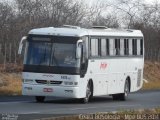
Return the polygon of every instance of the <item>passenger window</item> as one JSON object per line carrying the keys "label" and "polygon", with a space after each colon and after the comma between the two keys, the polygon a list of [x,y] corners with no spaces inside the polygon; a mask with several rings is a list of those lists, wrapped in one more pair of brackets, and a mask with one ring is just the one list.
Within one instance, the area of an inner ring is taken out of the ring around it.
{"label": "passenger window", "polygon": [[140,42],[140,55],[143,55],[143,39],[141,39]]}
{"label": "passenger window", "polygon": [[141,42],[139,38],[137,41],[137,55],[140,55],[140,48],[141,50],[140,46],[140,42]]}
{"label": "passenger window", "polygon": [[124,39],[120,39],[120,55],[123,56],[124,54]]}
{"label": "passenger window", "polygon": [[133,55],[137,55],[137,39],[133,39],[132,42],[132,46],[133,50],[132,53]]}
{"label": "passenger window", "polygon": [[114,46],[115,48],[114,43],[114,39],[109,39],[109,45],[110,49],[109,47],[109,52],[111,56],[115,55],[115,50]]}
{"label": "passenger window", "polygon": [[115,39],[115,55],[120,55],[120,39]]}
{"label": "passenger window", "polygon": [[98,39],[91,39],[90,42],[90,46],[91,56],[93,57],[97,57],[98,55]]}
{"label": "passenger window", "polygon": [[101,49],[101,39],[99,37],[98,42],[98,56],[101,56],[101,52],[102,54]]}
{"label": "passenger window", "polygon": [[107,55],[111,54],[109,52],[110,47],[109,46],[109,39],[106,39],[106,55]]}
{"label": "passenger window", "polygon": [[101,54],[102,56],[106,56],[107,51],[106,48],[106,39],[101,39]]}
{"label": "passenger window", "polygon": [[124,39],[124,53],[125,55],[129,55],[129,39]]}
{"label": "passenger window", "polygon": [[132,50],[133,52],[132,47],[132,39],[129,39],[129,55],[132,55]]}

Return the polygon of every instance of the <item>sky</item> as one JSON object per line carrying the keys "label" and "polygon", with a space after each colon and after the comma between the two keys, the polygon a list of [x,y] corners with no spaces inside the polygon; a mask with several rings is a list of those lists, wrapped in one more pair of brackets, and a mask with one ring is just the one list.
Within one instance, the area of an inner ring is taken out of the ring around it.
{"label": "sky", "polygon": [[159,0],[145,0],[146,3],[151,4],[155,3],[157,1],[159,4],[160,2]]}
{"label": "sky", "polygon": [[[152,4],[156,1],[158,1],[160,4],[160,0],[144,0],[146,3],[151,4]],[[92,4],[90,3],[97,1],[101,1],[99,0],[84,0],[87,2],[85,3]],[[1,2],[6,1],[14,1],[12,0],[0,0]],[[107,0],[101,0],[104,1],[109,1]],[[112,0],[108,0],[110,1]]]}
{"label": "sky", "polygon": [[[152,4],[156,2],[154,1],[158,1],[159,4],[160,2],[160,0],[143,0],[148,4]],[[84,0],[87,2],[85,3],[92,4],[93,2],[100,1],[107,1],[105,0],[90,0],[88,3],[88,0]],[[106,0],[109,1],[113,1],[111,0]]]}

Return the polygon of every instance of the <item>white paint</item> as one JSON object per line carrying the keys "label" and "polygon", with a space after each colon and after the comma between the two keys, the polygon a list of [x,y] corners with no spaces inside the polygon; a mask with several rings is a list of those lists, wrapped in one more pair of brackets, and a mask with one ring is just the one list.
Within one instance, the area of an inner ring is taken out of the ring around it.
{"label": "white paint", "polygon": [[[111,56],[102,59],[98,58],[90,58],[89,56],[88,62],[88,66],[87,71],[84,78],[81,78],[80,75],[73,75],[57,74],[37,73],[23,72],[22,78],[28,80],[33,80],[33,81],[26,83],[28,82],[23,83],[22,92],[23,95],[41,96],[52,96],[72,98],[84,98],[86,95],[86,89],[88,82],[89,79],[93,80],[93,96],[96,96],[112,94],[124,93],[124,87],[127,77],[129,77],[131,81],[131,85],[130,92],[136,91],[140,89],[142,86],[142,77],[144,64],[144,58],[143,56],[139,57],[129,57],[131,56],[125,57],[119,57],[115,55],[115,44],[114,40],[118,38],[120,38],[122,43],[124,39],[129,38],[129,48],[132,48],[132,40],[135,38],[143,38],[143,36],[142,32],[138,30],[116,29],[89,29],[77,28],[79,29],[73,28],[58,28],[48,27],[50,28],[46,28],[34,29],[29,32],[29,34],[44,35],[68,36],[80,36],[78,37],[87,36],[95,36],[102,37],[106,39],[109,39],[110,47],[110,52]],[[58,81],[62,81],[62,84],[58,85],[46,84],[39,84],[34,80],[45,80],[49,81],[51,80]],[[137,86],[138,70],[142,70],[142,72],[140,78],[141,83],[140,86]],[[69,86],[64,84],[65,82],[66,81],[75,82],[79,84],[75,85],[71,85]],[[51,89],[54,91],[52,92],[44,92],[43,90],[47,88]],[[63,79],[62,76],[66,76],[71,79]],[[132,49],[130,49],[129,53],[132,54]],[[89,40],[87,39],[89,38],[85,39],[83,40]],[[123,44],[120,48],[122,48]],[[88,42],[83,42],[86,43]]]}
{"label": "white paint", "polygon": [[80,29],[64,28],[59,28],[50,27],[46,28],[42,28],[34,29],[29,32],[29,34],[34,34],[49,35],[67,36],[79,36],[90,35],[105,36],[112,36],[116,37],[118,36],[133,37],[137,36],[135,37],[143,37],[142,32],[140,30],[136,30],[120,29],[110,29],[112,28],[104,29],[86,29],[82,28]]}

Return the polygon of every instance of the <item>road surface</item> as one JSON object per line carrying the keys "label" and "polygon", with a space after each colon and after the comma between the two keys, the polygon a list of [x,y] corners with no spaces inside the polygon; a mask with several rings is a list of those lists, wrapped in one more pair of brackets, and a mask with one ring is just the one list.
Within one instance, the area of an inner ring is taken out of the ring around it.
{"label": "road surface", "polygon": [[91,113],[104,112],[117,111],[121,110],[138,109],[151,108],[160,107],[160,90],[154,90],[152,91],[141,91],[134,93],[130,94],[129,99],[126,101],[113,101],[111,96],[108,96],[94,97],[90,103],[86,104],[80,104],[78,100],[71,99],[57,98],[51,97],[47,98],[45,102],[43,103],[36,103],[34,97],[22,96],[0,96],[0,109],[1,117],[7,113],[7,114],[11,114],[18,115],[22,120],[22,118],[27,120],[45,117],[43,118],[54,116],[61,116],[75,114],[82,114]]}

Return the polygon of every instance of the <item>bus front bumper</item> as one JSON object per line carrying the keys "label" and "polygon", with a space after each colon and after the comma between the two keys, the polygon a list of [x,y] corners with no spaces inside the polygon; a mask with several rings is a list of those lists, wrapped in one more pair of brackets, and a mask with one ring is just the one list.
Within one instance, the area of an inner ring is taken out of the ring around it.
{"label": "bus front bumper", "polygon": [[23,84],[22,87],[22,95],[35,96],[52,96],[59,97],[74,98],[82,98],[86,96],[81,94],[83,93],[81,91],[80,93],[79,87],[75,86],[77,87],[73,87],[59,86],[53,86],[37,85]]}

